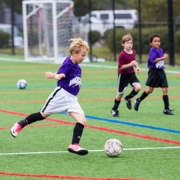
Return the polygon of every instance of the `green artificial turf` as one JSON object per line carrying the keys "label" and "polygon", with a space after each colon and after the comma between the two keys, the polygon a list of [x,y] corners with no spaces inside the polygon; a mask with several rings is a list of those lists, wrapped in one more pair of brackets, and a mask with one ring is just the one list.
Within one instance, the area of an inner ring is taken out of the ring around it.
{"label": "green artificial turf", "polygon": [[[98,63],[83,63],[82,70],[82,86],[78,97],[87,119],[87,126],[84,130],[80,145],[90,150],[89,154],[85,156],[80,156],[67,152],[67,148],[71,142],[72,134],[75,121],[67,115],[58,113],[49,117],[55,120],[63,121],[65,123],[55,122],[50,120],[40,121],[28,126],[20,132],[17,138],[13,138],[10,134],[9,130],[15,122],[21,120],[29,114],[39,111],[44,104],[46,99],[56,86],[56,80],[46,80],[44,74],[47,70],[54,72],[59,68],[59,64],[44,64],[32,63],[0,61],[0,112],[1,116],[0,125],[0,179],[4,180],[55,179],[58,175],[60,179],[76,179],[80,179],[80,176],[87,179],[94,178],[104,179],[117,178],[127,178],[176,180],[180,179],[180,109],[180,68],[166,67],[169,86],[169,95],[170,107],[176,115],[170,116],[162,114],[164,108],[161,89],[156,89],[141,103],[138,113],[134,109],[128,110],[123,99],[119,107],[120,115],[119,119],[111,116],[110,111],[113,105],[117,90],[117,82],[116,63],[112,62]],[[124,149],[119,157],[115,158],[108,157],[103,151],[104,143],[111,138],[115,138],[121,141]],[[144,70],[137,76],[141,82],[142,88],[137,97],[147,88],[145,84],[147,76],[146,64],[138,66]],[[19,79],[25,79],[27,82],[27,88],[23,90],[18,89],[16,84]],[[132,91],[130,85],[125,92],[125,95]],[[11,154],[7,155],[7,153],[19,153],[25,152],[30,154]],[[10,173],[15,173],[11,174],[3,175],[3,172]],[[132,98],[132,106],[134,103],[135,98]],[[44,177],[38,177],[35,175],[44,175]],[[46,176],[51,174],[51,178]],[[35,153],[39,152],[39,154],[31,154]]]}

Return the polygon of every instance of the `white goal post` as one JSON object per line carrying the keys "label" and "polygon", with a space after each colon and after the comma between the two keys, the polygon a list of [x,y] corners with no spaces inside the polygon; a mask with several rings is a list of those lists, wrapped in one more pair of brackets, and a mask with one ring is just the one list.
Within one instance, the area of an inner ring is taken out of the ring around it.
{"label": "white goal post", "polygon": [[65,57],[69,56],[69,52],[68,48],[70,43],[69,39],[73,38],[81,38],[88,41],[87,32],[84,32],[78,20],[75,16],[73,12],[73,8],[74,4],[73,1],[69,0],[25,0],[21,3],[23,3],[23,17],[24,39],[24,49],[25,61],[41,61],[46,62],[50,61],[56,63],[62,63]]}

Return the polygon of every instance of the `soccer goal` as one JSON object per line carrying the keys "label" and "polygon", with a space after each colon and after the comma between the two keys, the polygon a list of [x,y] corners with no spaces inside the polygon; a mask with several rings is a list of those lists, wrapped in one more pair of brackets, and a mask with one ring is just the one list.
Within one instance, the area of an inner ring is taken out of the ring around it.
{"label": "soccer goal", "polygon": [[65,57],[69,56],[69,52],[68,48],[70,43],[69,39],[74,38],[81,38],[87,41],[87,32],[84,32],[78,20],[75,16],[73,12],[73,8],[74,4],[73,1],[69,0],[23,0],[23,17],[24,39],[24,53],[26,61],[40,61],[47,62],[49,61],[57,63],[62,63]]}

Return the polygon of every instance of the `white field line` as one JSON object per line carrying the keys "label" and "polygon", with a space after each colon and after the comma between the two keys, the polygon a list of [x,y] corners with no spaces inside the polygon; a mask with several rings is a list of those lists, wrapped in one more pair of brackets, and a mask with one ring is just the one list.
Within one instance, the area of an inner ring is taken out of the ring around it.
{"label": "white field line", "polygon": [[[6,156],[21,155],[25,155],[40,154],[55,154],[64,153],[68,153],[68,151],[48,151],[46,152],[22,152],[6,153],[0,153],[0,156]],[[175,149],[180,149],[180,146],[174,146],[172,147],[155,147],[139,148],[123,148],[123,151],[132,151],[147,150],[160,150]],[[90,152],[104,152],[104,150],[87,150]]]}
{"label": "white field line", "polygon": [[[92,67],[97,68],[114,69],[117,69],[117,66],[113,66],[103,65],[87,64],[83,63],[85,64],[80,64],[80,66]],[[180,74],[180,71],[168,70],[165,69],[166,73],[179,74]],[[147,71],[150,69],[146,68],[139,68],[142,70]]]}
{"label": "white field line", "polygon": [[[89,64],[84,63],[80,64],[80,66],[91,67],[98,68],[113,69],[117,69],[117,66],[113,66],[109,65],[111,66],[106,65],[102,65],[90,64]],[[15,58],[6,58],[0,57],[0,60],[13,61],[20,62],[24,62],[26,61],[18,60],[18,58],[14,59]],[[176,74],[180,74],[180,71],[168,70],[165,69],[166,73]],[[47,64],[48,62],[44,61],[40,61],[40,62],[33,61],[33,63],[43,63]],[[148,68],[140,68],[141,70],[148,71]],[[49,62],[50,64],[54,64],[54,61],[50,62]]]}

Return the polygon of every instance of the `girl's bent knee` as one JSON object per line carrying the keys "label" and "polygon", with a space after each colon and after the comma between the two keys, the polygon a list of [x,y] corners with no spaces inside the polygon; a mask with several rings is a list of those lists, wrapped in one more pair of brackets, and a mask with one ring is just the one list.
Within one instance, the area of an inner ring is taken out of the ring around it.
{"label": "girl's bent knee", "polygon": [[138,87],[136,90],[136,92],[139,92],[141,89],[141,87]]}
{"label": "girl's bent knee", "polygon": [[77,121],[78,122],[84,125],[86,124],[86,118],[84,116],[84,118]]}
{"label": "girl's bent knee", "polygon": [[50,115],[45,114],[42,112],[39,113],[44,117],[44,119],[48,117]]}
{"label": "girl's bent knee", "polygon": [[72,113],[68,113],[77,121],[75,122],[78,122],[84,125],[86,124],[86,120],[85,115],[81,113],[71,112]]}

